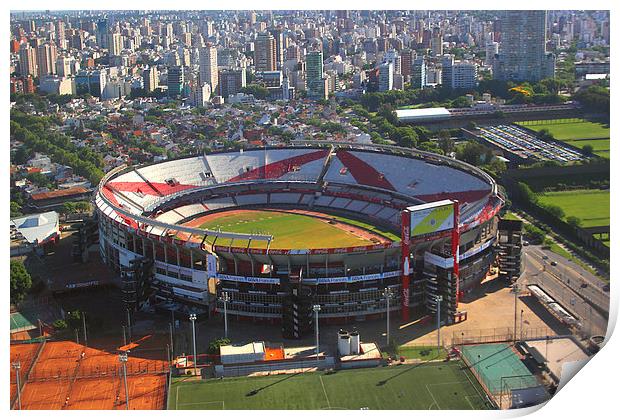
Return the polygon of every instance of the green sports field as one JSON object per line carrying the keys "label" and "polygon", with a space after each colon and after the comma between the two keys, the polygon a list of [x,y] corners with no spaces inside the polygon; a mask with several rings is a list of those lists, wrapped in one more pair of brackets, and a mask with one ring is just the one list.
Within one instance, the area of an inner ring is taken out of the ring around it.
{"label": "green sports field", "polygon": [[[318,217],[278,210],[238,210],[234,212],[224,212],[200,225],[200,228],[238,233],[259,233],[272,235],[274,238],[271,244],[271,249],[298,249],[344,247],[364,246],[374,244],[371,240],[359,236],[342,226],[338,226],[328,222],[332,220],[354,226],[391,240],[398,240],[398,236],[391,232],[374,225],[340,216],[324,215]],[[231,245],[229,240],[219,240],[216,245],[247,246],[247,241],[234,241]],[[266,247],[266,243],[253,242],[252,247]]]}
{"label": "green sports field", "polygon": [[226,410],[299,409],[313,410],[320,409],[417,409],[421,410],[438,409],[486,409],[491,408],[483,391],[470,372],[459,362],[438,363],[359,369],[341,370],[331,374],[320,372],[262,377],[249,377],[203,380],[174,379],[168,397],[168,409]]}
{"label": "green sports field", "polygon": [[581,219],[583,227],[604,226],[608,226],[610,222],[610,190],[576,190],[574,191],[565,191],[541,193],[537,197],[542,204],[553,204],[563,208],[566,217],[575,216]]}
{"label": "green sports field", "polygon": [[610,128],[607,124],[583,120],[572,122],[561,122],[555,123],[546,121],[545,123],[519,122],[518,124],[535,131],[546,129],[557,139],[569,144],[575,147],[582,148],[586,145],[591,145],[595,154],[606,158],[610,158]]}

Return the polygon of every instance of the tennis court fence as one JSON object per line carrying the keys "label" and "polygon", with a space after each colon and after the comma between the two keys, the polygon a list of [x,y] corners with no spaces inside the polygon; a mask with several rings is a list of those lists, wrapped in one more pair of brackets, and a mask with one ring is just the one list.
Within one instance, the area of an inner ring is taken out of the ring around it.
{"label": "tennis court fence", "polygon": [[[44,369],[39,368],[32,371],[28,378],[29,382],[47,381],[73,379],[97,378],[106,377],[119,377],[123,375],[122,365],[120,363],[98,365],[96,366],[80,366],[76,373],[76,367],[57,369],[54,368]],[[169,371],[169,364],[165,361],[144,361],[140,362],[128,362],[126,367],[128,376],[167,374]]]}

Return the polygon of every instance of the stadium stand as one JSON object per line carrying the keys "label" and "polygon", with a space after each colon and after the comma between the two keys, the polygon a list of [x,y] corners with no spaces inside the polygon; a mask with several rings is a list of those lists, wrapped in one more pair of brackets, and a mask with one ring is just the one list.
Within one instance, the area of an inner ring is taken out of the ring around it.
{"label": "stadium stand", "polygon": [[[166,223],[175,223],[181,220],[185,217],[176,210],[171,210],[169,211],[161,214],[156,217],[156,220]],[[204,208],[203,209],[203,211],[207,211]]]}
{"label": "stadium stand", "polygon": [[239,206],[245,206],[261,204],[266,204],[268,199],[268,194],[245,194],[243,195],[239,195],[235,197],[237,202]]}
{"label": "stadium stand", "polygon": [[206,212],[205,207],[200,204],[192,204],[183,206],[177,208],[176,211],[184,217],[182,218],[187,218],[198,215],[198,214]]}
{"label": "stadium stand", "polygon": [[214,198],[209,200],[204,203],[211,210],[218,210],[224,208],[231,207],[235,205],[231,197],[223,197],[221,198]]}
{"label": "stadium stand", "polygon": [[270,203],[274,204],[278,203],[291,204],[296,204],[299,200],[301,194],[295,193],[270,193]]}

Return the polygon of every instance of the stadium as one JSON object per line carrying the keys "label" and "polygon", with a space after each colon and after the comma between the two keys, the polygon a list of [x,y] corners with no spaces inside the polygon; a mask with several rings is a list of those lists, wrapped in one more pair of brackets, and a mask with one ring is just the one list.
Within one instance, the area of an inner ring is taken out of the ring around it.
{"label": "stadium", "polygon": [[[408,318],[409,311],[434,312],[438,294],[444,298],[440,308],[449,320],[456,315],[460,296],[480,283],[494,261],[497,236],[497,214],[503,204],[494,180],[482,171],[463,162],[435,154],[390,146],[308,142],[291,147],[270,147],[210,153],[135,167],[118,166],[100,181],[95,197],[99,221],[100,252],[105,262],[120,274],[128,302],[137,307],[146,300],[153,303],[177,302],[208,312],[221,312],[225,303],[229,316],[283,324],[284,334],[292,337],[304,332],[296,326],[299,311],[312,318],[312,305],[320,305],[320,319],[329,322],[361,321],[383,316],[386,310],[386,293],[390,294],[390,308]],[[226,302],[220,298],[226,292]]]}

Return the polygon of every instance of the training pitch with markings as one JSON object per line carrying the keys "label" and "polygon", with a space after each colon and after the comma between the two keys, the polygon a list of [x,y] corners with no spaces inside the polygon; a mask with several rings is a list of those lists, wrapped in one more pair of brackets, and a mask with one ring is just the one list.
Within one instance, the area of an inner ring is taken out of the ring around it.
{"label": "training pitch with markings", "polygon": [[484,392],[468,370],[459,362],[431,362],[423,364],[346,370],[341,370],[334,373],[318,372],[282,375],[201,380],[176,378],[173,382],[168,397],[168,409],[194,410],[275,409],[401,409],[461,409],[465,410],[490,408]]}

